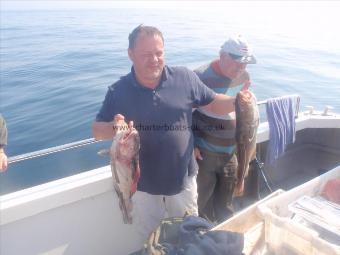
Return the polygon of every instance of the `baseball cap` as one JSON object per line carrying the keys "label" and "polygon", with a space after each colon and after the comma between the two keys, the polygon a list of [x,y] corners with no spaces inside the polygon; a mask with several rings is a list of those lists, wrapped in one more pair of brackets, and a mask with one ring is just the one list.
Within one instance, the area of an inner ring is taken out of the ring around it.
{"label": "baseball cap", "polygon": [[240,35],[236,35],[238,36],[231,36],[221,47],[221,51],[222,51],[229,54],[235,61],[242,63],[250,64],[254,64],[256,63],[256,59],[253,54],[251,48],[245,38]]}

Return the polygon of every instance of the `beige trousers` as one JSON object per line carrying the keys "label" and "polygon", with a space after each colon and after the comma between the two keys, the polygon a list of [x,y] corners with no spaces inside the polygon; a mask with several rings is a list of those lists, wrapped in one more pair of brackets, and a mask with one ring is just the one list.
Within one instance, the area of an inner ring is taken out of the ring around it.
{"label": "beige trousers", "polygon": [[178,194],[170,196],[158,195],[152,195],[145,192],[137,191],[132,198],[133,208],[132,215],[134,224],[140,238],[141,245],[143,245],[149,236],[157,227],[163,218],[172,217],[183,217],[186,212],[193,215],[198,216],[197,197],[197,190],[196,175],[192,176],[186,176],[184,182],[184,189]]}

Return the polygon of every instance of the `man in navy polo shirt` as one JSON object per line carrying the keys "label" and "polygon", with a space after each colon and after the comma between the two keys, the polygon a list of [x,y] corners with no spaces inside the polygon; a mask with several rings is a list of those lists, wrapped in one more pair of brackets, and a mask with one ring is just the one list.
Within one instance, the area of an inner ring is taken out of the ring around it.
{"label": "man in navy polo shirt", "polygon": [[140,161],[141,175],[138,185],[138,190],[133,197],[133,220],[137,227],[143,242],[159,223],[162,218],[167,217],[183,216],[187,212],[197,215],[197,189],[196,182],[197,166],[193,154],[193,137],[191,128],[193,106],[202,106],[211,111],[222,114],[233,111],[234,98],[225,95],[217,94],[203,84],[195,73],[184,67],[167,67],[164,62],[164,40],[161,32],[154,27],[140,25],[132,31],[129,37],[129,44],[128,55],[133,64],[131,72],[109,87],[105,99],[93,125],[93,133],[95,138],[101,140],[112,139],[120,120],[132,121],[139,132],[141,144],[140,151]]}

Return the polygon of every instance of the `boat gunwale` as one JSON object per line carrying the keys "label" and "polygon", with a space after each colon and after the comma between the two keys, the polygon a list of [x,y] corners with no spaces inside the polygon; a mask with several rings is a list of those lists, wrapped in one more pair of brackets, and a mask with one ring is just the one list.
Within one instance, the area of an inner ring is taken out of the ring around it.
{"label": "boat gunwale", "polygon": [[[113,187],[111,171],[109,165],[103,167],[60,179],[46,183],[22,190],[0,196],[0,226],[44,212],[62,206],[99,195],[106,192],[113,192]],[[308,115],[301,113],[296,120],[296,131],[302,130],[308,128],[340,128],[340,115],[327,116],[319,115]],[[269,133],[268,122],[260,123],[257,135],[257,144],[269,140]]]}

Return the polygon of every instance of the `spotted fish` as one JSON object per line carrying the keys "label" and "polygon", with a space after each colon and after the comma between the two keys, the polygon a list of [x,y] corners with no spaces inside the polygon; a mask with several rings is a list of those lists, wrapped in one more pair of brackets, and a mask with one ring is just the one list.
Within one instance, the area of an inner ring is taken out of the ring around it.
{"label": "spotted fish", "polygon": [[257,130],[259,123],[259,113],[256,98],[254,94],[248,90],[238,92],[235,102],[236,124],[236,133],[237,155],[238,162],[237,177],[237,181],[234,194],[237,196],[242,196],[244,189],[244,179],[248,174],[249,167],[249,163],[256,157],[256,140]]}
{"label": "spotted fish", "polygon": [[137,185],[140,175],[139,156],[140,142],[140,138],[137,130],[133,128],[129,128],[127,124],[123,120],[123,125],[121,125],[117,131],[112,143],[110,150],[111,162],[111,168],[114,187],[115,190],[119,199],[119,205],[123,215],[123,220],[125,224],[132,224],[132,203],[131,198],[137,189]]}

